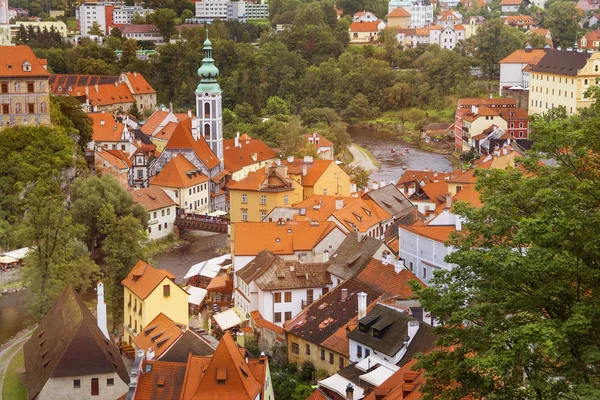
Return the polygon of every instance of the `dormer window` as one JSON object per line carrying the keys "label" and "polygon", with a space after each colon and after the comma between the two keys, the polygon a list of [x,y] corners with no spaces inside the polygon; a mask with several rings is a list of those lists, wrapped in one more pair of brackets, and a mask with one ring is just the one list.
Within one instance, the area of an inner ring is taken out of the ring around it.
{"label": "dormer window", "polygon": [[22,65],[23,71],[27,72],[31,72],[32,68],[31,64],[29,62],[25,61]]}

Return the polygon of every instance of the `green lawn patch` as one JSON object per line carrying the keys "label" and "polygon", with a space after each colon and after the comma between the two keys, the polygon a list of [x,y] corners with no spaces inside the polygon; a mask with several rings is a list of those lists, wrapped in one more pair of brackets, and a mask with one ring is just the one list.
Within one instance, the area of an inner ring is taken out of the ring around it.
{"label": "green lawn patch", "polygon": [[69,17],[68,19],[67,17],[66,23],[69,28],[76,29],[76,18],[74,17]]}
{"label": "green lawn patch", "polygon": [[25,385],[20,378],[24,371],[24,357],[22,347],[14,356],[9,364],[5,374],[2,393],[2,398],[14,400],[27,400],[27,390]]}
{"label": "green lawn patch", "polygon": [[19,281],[7,282],[9,283],[0,284],[0,292],[6,289],[15,289],[23,287],[23,281],[21,280],[17,280]]}

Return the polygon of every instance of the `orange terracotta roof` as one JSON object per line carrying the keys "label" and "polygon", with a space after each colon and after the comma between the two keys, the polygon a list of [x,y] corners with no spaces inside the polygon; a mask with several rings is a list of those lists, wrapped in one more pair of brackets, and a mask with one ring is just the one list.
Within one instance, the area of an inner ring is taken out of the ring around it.
{"label": "orange terracotta roof", "polygon": [[249,367],[229,332],[226,332],[210,360],[206,365],[205,357],[189,356],[182,393],[181,400],[237,399],[242,400],[254,400],[263,388],[264,380],[260,382]]}
{"label": "orange terracotta roof", "polygon": [[292,208],[297,209],[306,209],[306,213],[302,216],[298,215],[295,217],[299,220],[304,220],[307,218],[311,220],[325,221],[334,213],[338,210],[337,206],[341,206],[343,207],[358,200],[356,197],[342,196],[312,195],[306,199],[293,205]]}
{"label": "orange terracotta roof", "polygon": [[512,63],[520,63],[525,64],[525,63],[529,64],[535,61],[539,61],[544,54],[544,50],[532,50],[529,52],[525,50],[517,50],[512,53],[500,61],[501,64]]}
{"label": "orange terracotta roof", "polygon": [[493,160],[489,160],[488,162],[482,163],[478,166],[476,168],[472,168],[468,170],[461,175],[460,175],[455,178],[450,180],[449,182],[454,183],[467,183],[467,184],[476,182],[475,171],[478,169],[488,169],[491,167]]}
{"label": "orange terracotta roof", "polygon": [[506,5],[520,5],[522,2],[522,0],[501,0],[500,4],[501,6]]}
{"label": "orange terracotta roof", "polygon": [[220,275],[222,276],[217,276],[212,279],[207,287],[207,292],[222,292],[220,293],[229,292],[233,292],[233,280],[227,275]]}
{"label": "orange terracotta roof", "polygon": [[418,36],[428,36],[430,33],[430,29],[428,28],[416,28],[415,30],[415,34]]}
{"label": "orange terracotta roof", "polygon": [[450,20],[458,20],[460,19],[453,10],[444,10],[440,12],[437,17],[437,20],[443,20],[441,21]]}
{"label": "orange terracotta roof", "polygon": [[395,238],[387,244],[390,249],[397,255],[399,252],[399,238],[397,237]]}
{"label": "orange terracotta roof", "polygon": [[112,165],[112,166],[121,170],[128,170],[132,166],[131,162],[125,153],[120,150],[108,150],[100,149],[95,151],[95,156],[101,158]]}
{"label": "orange terracotta roof", "polygon": [[475,185],[465,185],[463,189],[456,194],[452,199],[453,203],[458,202],[464,202],[468,203],[472,206],[478,208],[482,208],[483,204],[480,198],[480,193],[475,189]]}
{"label": "orange terracotta roof", "polygon": [[277,172],[275,167],[264,167],[256,171],[251,172],[243,179],[239,181],[231,181],[228,185],[228,190],[237,190],[258,191],[263,190],[271,192],[279,191],[293,191],[297,183],[290,178],[282,176],[282,173]]}
{"label": "orange terracotta roof", "polygon": [[280,335],[284,335],[284,329],[279,326],[269,321],[265,320],[258,310],[250,312],[251,317],[257,327],[262,328],[268,329]]}
{"label": "orange terracotta roof", "polygon": [[169,115],[171,111],[156,110],[144,123],[141,127],[141,131],[147,135],[152,135],[154,132],[163,122]]}
{"label": "orange terracotta roof", "polygon": [[507,16],[505,20],[505,23],[511,25],[515,25],[519,26],[524,25],[529,25],[533,24],[533,19],[531,16],[523,15],[519,15],[517,16]]}
{"label": "orange terracotta roof", "polygon": [[97,142],[119,142],[125,129],[125,125],[116,121],[112,115],[113,114],[101,112],[103,113],[91,113],[87,115],[92,119],[92,124],[93,140]]}
{"label": "orange terracotta roof", "polygon": [[[175,116],[180,122],[191,118],[189,114],[187,112],[185,113],[174,113]],[[193,117],[193,112],[192,115]]]}
{"label": "orange terracotta roof", "polygon": [[188,160],[182,155],[178,154],[170,160],[167,163],[161,171],[150,179],[150,185],[173,188],[186,188],[194,186],[204,182],[208,181],[208,177],[201,172]]}
{"label": "orange terracotta roof", "polygon": [[411,299],[414,294],[409,281],[416,281],[422,287],[426,286],[419,278],[410,271],[404,268],[398,273],[395,272],[395,267],[394,263],[385,265],[379,260],[372,258],[365,268],[357,275],[356,279],[362,282],[370,285],[388,294],[403,300]]}
{"label": "orange terracotta roof", "polygon": [[[0,77],[49,77],[50,73],[44,68],[44,65],[41,60],[37,58],[29,46],[0,46],[0,54],[2,54],[2,62],[0,62]],[[25,71],[23,65],[23,64],[27,62],[31,65],[31,71]]]}
{"label": "orange terracotta roof", "polygon": [[495,106],[500,106],[504,105],[511,106],[516,106],[516,99],[512,98],[462,98],[458,100],[458,108],[471,107],[472,105]]}
{"label": "orange terracotta roof", "polygon": [[549,30],[544,28],[530,28],[528,32],[529,33],[540,35],[545,37],[549,32]]}
{"label": "orange terracotta roof", "polygon": [[133,103],[135,100],[132,93],[125,82],[119,82],[118,77],[112,76],[84,75],[62,74],[51,75],[50,82],[51,93],[57,94],[86,97],[89,100],[91,105],[98,106],[112,105],[128,103]]}
{"label": "orange terracotta roof", "polygon": [[[338,328],[335,332],[320,343],[321,346],[350,358],[350,349],[348,336],[348,332],[354,330],[358,325],[358,315],[356,315],[345,324]],[[367,305],[367,314],[371,312],[374,307],[379,301],[375,300]]]}
{"label": "orange terracotta roof", "polygon": [[242,141],[253,140],[254,140],[251,136],[246,133],[245,133],[241,135],[239,139]]}
{"label": "orange terracotta roof", "polygon": [[355,231],[366,232],[376,225],[393,217],[375,202],[371,200],[359,198],[357,200],[347,205],[333,213],[333,217],[335,218],[350,231]]}
{"label": "orange terracotta roof", "polygon": [[[153,135],[153,138],[166,141],[167,142],[169,141],[178,124],[178,122],[168,122],[165,126]],[[145,125],[141,128],[143,129]]]}
{"label": "orange terracotta roof", "polygon": [[[435,183],[430,183],[421,187],[421,189],[425,194],[430,201],[437,204],[445,202],[445,197],[448,192],[448,182],[444,181],[440,181]],[[413,201],[420,201],[421,199],[414,194],[409,198]]]}
{"label": "orange terracotta roof", "polygon": [[422,370],[413,371],[413,367],[417,362],[416,358],[408,362],[386,380],[367,395],[363,400],[417,400],[422,397],[421,388],[425,382],[425,376]]}
{"label": "orange terracotta roof", "polygon": [[378,20],[371,22],[352,22],[350,25],[349,30],[352,32],[377,32],[379,31],[378,26],[381,22],[382,21],[378,19]]}
{"label": "orange terracotta roof", "polygon": [[142,331],[133,339],[137,348],[147,351],[151,348],[154,352],[156,360],[169,349],[183,334],[182,328],[186,328],[177,324],[161,312],[153,320],[146,324]]}
{"label": "orange terracotta roof", "polygon": [[192,119],[187,119],[187,120],[179,122],[172,134],[170,139],[164,149],[189,149],[193,150],[197,157],[205,164],[208,169],[211,169],[219,164],[220,161],[210,148],[204,139],[205,138],[200,138],[196,141],[192,136],[191,123]]}
{"label": "orange terracotta roof", "polygon": [[329,397],[325,396],[319,389],[315,389],[305,400],[329,400]]}
{"label": "orange terracotta roof", "polygon": [[134,94],[138,95],[143,94],[154,94],[157,92],[152,87],[146,80],[142,74],[137,72],[125,72],[126,77],[129,81]]}
{"label": "orange terracotta roof", "polygon": [[309,138],[313,138],[313,142],[315,138],[318,138],[319,142],[318,143],[312,143],[316,145],[314,146],[321,147],[332,147],[334,146],[333,142],[332,142],[316,132],[315,132],[311,134],[305,134],[304,136],[307,142],[308,142]]}
{"label": "orange terracotta roof", "polygon": [[292,254],[296,251],[307,251],[311,250],[332,231],[339,228],[332,222],[319,222],[316,226],[313,222],[305,221],[286,221],[285,223],[273,222],[252,222],[236,223],[234,238],[234,253],[236,256],[249,255],[256,255],[266,249],[277,255],[286,254]]}
{"label": "orange terracotta roof", "polygon": [[414,182],[420,182],[424,181],[427,183],[432,183],[436,180],[441,181],[445,180],[445,178],[452,175],[452,173],[448,173],[426,170],[428,171],[416,170],[406,170],[400,178],[396,185],[398,186],[409,183]]}
{"label": "orange terracotta roof", "polygon": [[160,209],[166,207],[177,205],[177,203],[162,189],[158,187],[154,186],[149,186],[149,187],[129,192],[133,198],[135,202],[143,206],[146,210],[151,211]]}
{"label": "orange terracotta roof", "polygon": [[398,17],[409,17],[412,15],[402,7],[398,7],[393,10],[387,16],[388,18],[393,17],[391,18]]}
{"label": "orange terracotta roof", "polygon": [[464,26],[461,24],[456,25],[454,26],[454,30],[465,30]]}
{"label": "orange terracotta roof", "polygon": [[316,159],[309,163],[306,163],[302,160],[296,160],[292,163],[285,161],[281,163],[288,166],[288,174],[293,175],[302,175],[303,167],[306,166],[307,174],[303,176],[301,182],[302,186],[314,186],[330,166],[335,163],[331,160],[324,160]]}
{"label": "orange terracotta roof", "polygon": [[144,261],[139,260],[132,270],[121,283],[130,290],[137,296],[143,300],[147,298],[162,281],[166,278],[173,281],[176,277],[166,270],[159,270]]}
{"label": "orange terracotta roof", "polygon": [[449,238],[450,234],[456,231],[456,227],[454,225],[450,226],[442,225],[426,225],[415,224],[408,226],[402,226],[401,228],[416,234],[423,237],[431,239],[438,242],[445,243]]}
{"label": "orange terracotta roof", "polygon": [[529,115],[527,109],[521,108],[509,108],[506,110],[502,110],[499,114],[502,118],[508,121],[515,120],[527,120],[529,119]]}
{"label": "orange terracotta roof", "polygon": [[144,359],[142,366],[142,371],[148,371],[139,375],[135,392],[134,400],[163,399],[179,399],[181,394],[184,379],[186,371],[186,363],[159,361],[148,361]]}
{"label": "orange terracotta roof", "polygon": [[240,142],[241,146],[235,147],[233,141],[230,140],[224,141],[224,165],[227,170],[234,172],[240,170],[245,167],[253,164],[277,158],[277,154],[273,149],[268,146],[261,140],[256,139],[254,140]]}

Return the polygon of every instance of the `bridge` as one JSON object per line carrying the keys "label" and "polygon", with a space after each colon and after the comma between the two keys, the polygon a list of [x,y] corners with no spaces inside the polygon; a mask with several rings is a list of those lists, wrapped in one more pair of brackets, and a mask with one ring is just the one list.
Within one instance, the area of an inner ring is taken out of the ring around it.
{"label": "bridge", "polygon": [[177,216],[175,220],[175,224],[178,228],[183,229],[188,229],[195,230],[218,233],[228,233],[228,220],[213,218],[212,222],[210,218],[197,216],[189,215],[183,216]]}

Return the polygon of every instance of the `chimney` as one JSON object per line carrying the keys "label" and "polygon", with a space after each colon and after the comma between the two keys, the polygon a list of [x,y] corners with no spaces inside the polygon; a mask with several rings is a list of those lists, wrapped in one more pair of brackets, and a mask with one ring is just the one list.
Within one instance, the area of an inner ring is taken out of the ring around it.
{"label": "chimney", "polygon": [[302,175],[305,176],[307,175],[307,167],[308,166],[304,165],[302,167]]}
{"label": "chimney", "polygon": [[382,265],[387,265],[389,262],[387,251],[386,250],[382,256],[382,260],[381,261]]}
{"label": "chimney", "polygon": [[339,198],[341,199],[336,199],[335,203],[335,207],[337,211],[338,210],[344,207],[344,204],[343,199]]}
{"label": "chimney", "polygon": [[352,383],[348,383],[345,393],[346,397],[344,398],[347,400],[352,400],[354,399],[353,395],[354,391],[354,387],[353,387]]}
{"label": "chimney", "polygon": [[304,156],[304,163],[313,163],[313,157],[311,156]]}
{"label": "chimney", "polygon": [[105,120],[103,119],[100,120],[100,125],[103,126],[105,125]]}
{"label": "chimney", "polygon": [[399,274],[404,268],[403,260],[400,258],[399,257],[396,261],[394,269],[396,274]]}
{"label": "chimney", "polygon": [[408,322],[408,333],[409,341],[413,339],[417,332],[419,328],[419,324],[420,325],[418,320],[413,320]]}
{"label": "chimney", "polygon": [[155,356],[155,352],[153,351],[152,347],[150,347],[147,352],[146,355],[146,360],[151,361],[153,360]]}
{"label": "chimney", "polygon": [[375,190],[377,190],[378,189],[378,185],[377,181],[373,181],[372,185],[372,189]]}
{"label": "chimney", "polygon": [[287,159],[288,163],[294,163],[294,160],[295,162],[294,156],[288,156]]}
{"label": "chimney", "polygon": [[491,92],[489,98],[492,99],[493,97]]}
{"label": "chimney", "polygon": [[125,400],[132,400],[136,390],[137,382],[137,378],[141,371],[142,363],[145,354],[144,350],[137,350],[136,355],[132,368],[130,370],[130,380],[128,392]]}
{"label": "chimney", "polygon": [[107,327],[107,311],[105,302],[104,297],[104,286],[102,282],[98,281],[96,290],[97,292],[97,323],[99,328],[106,338],[110,341],[110,338]]}
{"label": "chimney", "polygon": [[325,250],[323,254],[323,262],[328,262],[329,260],[329,251]]}
{"label": "chimney", "polygon": [[462,221],[461,217],[456,216],[455,219],[455,227],[457,231],[461,231],[462,229]]}
{"label": "chimney", "polygon": [[471,113],[474,114],[478,114],[478,106],[476,105],[472,105],[471,108]]}
{"label": "chimney", "polygon": [[188,117],[191,118],[192,118],[192,110],[190,109],[188,109],[187,114],[188,112]]}
{"label": "chimney", "polygon": [[171,101],[169,104],[169,110],[172,114],[173,110],[173,104]]}
{"label": "chimney", "polygon": [[385,182],[384,180],[380,180],[379,187],[381,188],[385,187]]}
{"label": "chimney", "polygon": [[357,296],[358,298],[358,318],[359,320],[367,315],[367,294],[363,292],[359,292]]}
{"label": "chimney", "polygon": [[239,130],[236,134],[236,135],[234,139],[234,147],[240,147],[239,140]]}
{"label": "chimney", "polygon": [[447,193],[446,196],[446,204],[445,208],[449,210],[452,206],[452,197],[450,193]]}
{"label": "chimney", "polygon": [[348,290],[346,289],[341,289],[341,301],[345,301],[347,299],[348,295]]}

